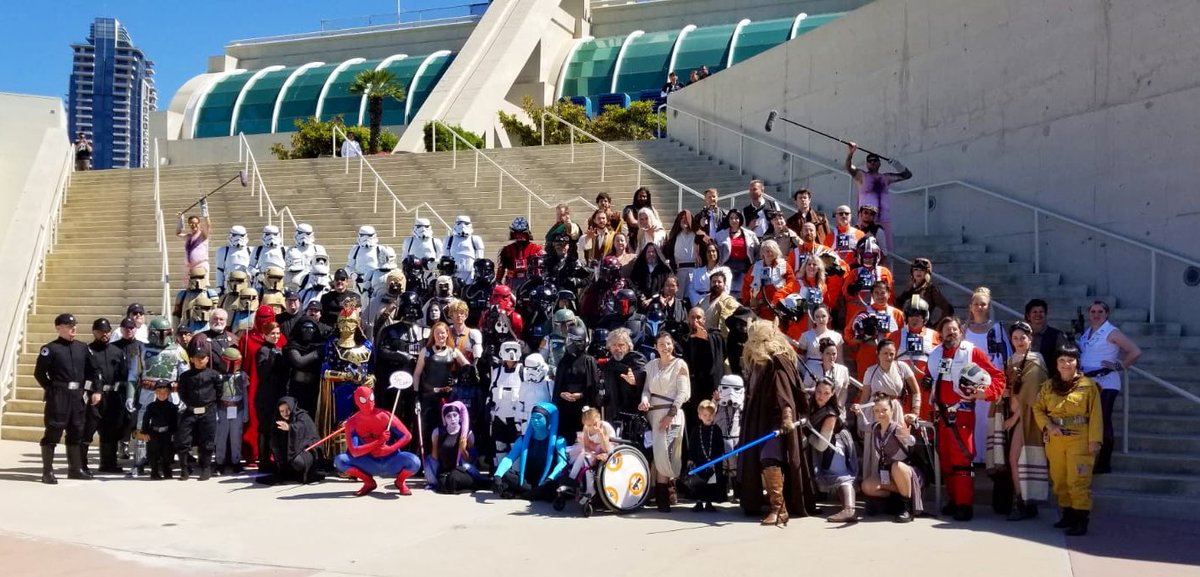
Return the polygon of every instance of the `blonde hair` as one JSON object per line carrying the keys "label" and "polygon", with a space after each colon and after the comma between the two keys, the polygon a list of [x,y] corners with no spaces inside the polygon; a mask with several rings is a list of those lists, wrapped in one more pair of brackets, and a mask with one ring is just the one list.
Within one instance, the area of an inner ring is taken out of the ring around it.
{"label": "blonde hair", "polygon": [[467,303],[460,299],[453,299],[446,307],[446,312],[447,316],[453,315],[458,313],[469,314],[469,307]]}
{"label": "blonde hair", "polygon": [[591,424],[601,420],[601,414],[598,409],[590,407],[583,407],[581,421],[584,424]]}
{"label": "blonde hair", "polygon": [[778,260],[782,258],[782,251],[778,243],[774,240],[766,240],[760,244],[759,250],[765,261],[765,254],[769,252],[773,255],[774,259]]}
{"label": "blonde hair", "polygon": [[808,281],[807,268],[810,261],[816,261],[818,271],[816,279],[817,281],[816,288],[818,288],[824,293],[827,287],[827,275],[824,263],[819,256],[814,253],[806,256],[803,262],[799,264],[799,269],[796,273],[797,277],[802,280],[804,285],[809,285]]}
{"label": "blonde hair", "polygon": [[698,404],[697,410],[698,414],[705,412],[715,413],[717,408],[715,404],[710,399],[705,399]]}
{"label": "blonde hair", "polygon": [[747,331],[747,340],[744,346],[743,357],[743,364],[747,367],[770,364],[776,357],[788,365],[796,365],[797,359],[796,352],[785,336],[771,321],[757,320],[749,324]]}
{"label": "blonde hair", "polygon": [[971,296],[971,300],[974,301],[976,297],[980,297],[990,305],[992,299],[990,288],[981,286],[975,289]]}

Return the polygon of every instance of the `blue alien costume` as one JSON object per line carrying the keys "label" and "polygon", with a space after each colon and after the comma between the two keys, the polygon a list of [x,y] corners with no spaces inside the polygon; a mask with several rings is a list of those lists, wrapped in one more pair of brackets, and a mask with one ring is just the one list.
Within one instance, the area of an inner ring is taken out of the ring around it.
{"label": "blue alien costume", "polygon": [[552,500],[557,492],[558,478],[562,476],[568,462],[566,441],[557,432],[559,417],[557,408],[551,403],[544,402],[534,405],[526,431],[512,446],[511,450],[499,463],[494,474],[496,492],[503,498],[521,497],[533,500]]}
{"label": "blue alien costume", "polygon": [[417,456],[402,450],[412,439],[412,435],[398,418],[388,411],[376,408],[373,389],[360,385],[352,395],[359,411],[346,420],[346,436],[347,452],[338,455],[334,460],[335,467],[340,471],[362,482],[362,487],[356,492],[357,496],[365,495],[376,488],[375,476],[396,477],[397,488],[402,495],[410,495],[410,491],[405,485],[405,480],[418,472],[421,464]]}

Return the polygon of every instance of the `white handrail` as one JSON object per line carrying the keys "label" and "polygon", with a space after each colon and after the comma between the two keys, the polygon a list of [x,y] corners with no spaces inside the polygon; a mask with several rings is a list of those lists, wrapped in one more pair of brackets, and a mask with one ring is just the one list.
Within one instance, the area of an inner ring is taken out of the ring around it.
{"label": "white handrail", "polygon": [[162,210],[160,180],[160,170],[161,158],[159,152],[159,140],[154,138],[154,164],[153,169],[154,175],[153,190],[156,224],[156,239],[160,256],[160,280],[162,287],[161,315],[169,319],[171,318],[171,293],[169,269],[169,244],[167,239],[165,215]]}
{"label": "white handrail", "polygon": [[46,259],[47,255],[53,253],[54,246],[57,242],[58,226],[61,220],[62,208],[65,204],[74,166],[74,151],[70,145],[64,147],[61,169],[47,217],[40,226],[27,270],[23,278],[24,283],[15,304],[11,326],[5,337],[4,345],[0,350],[0,414],[6,402],[16,397],[16,372],[20,354],[25,351],[29,313],[36,309],[38,281],[44,280]]}
{"label": "white handrail", "polygon": [[808,178],[827,175],[835,177],[845,177],[848,181],[847,205],[856,208],[855,183],[842,167],[790,150],[754,137],[735,129],[664,103],[658,107],[656,116],[659,122],[656,127],[656,136],[662,137],[661,114],[667,109],[694,118],[696,122],[696,138],[695,147],[697,155],[702,155],[700,129],[701,123],[727,132],[739,138],[739,156],[737,166],[740,173],[745,173],[745,143],[749,141],[787,155],[788,159],[788,192],[796,191],[795,180],[795,160],[814,165],[828,172],[808,174]]}
{"label": "white handrail", "polygon": [[[452,137],[452,167],[457,168],[457,143],[460,141],[471,150],[475,152],[475,169],[474,186],[478,188],[478,164],[481,157],[495,167],[499,173],[498,200],[497,209],[503,208],[503,186],[505,177],[509,178],[521,188],[527,195],[526,218],[531,230],[534,228],[533,219],[533,200],[537,200],[544,208],[556,208],[533,191],[492,158],[481,151],[467,140],[452,127],[437,119],[431,121],[431,134],[432,152],[436,152],[437,140],[437,126],[441,125]],[[594,204],[581,196],[577,195],[566,201],[567,204],[579,200],[592,209],[597,208]]]}
{"label": "white handrail", "polygon": [[[393,200],[392,215],[392,237],[398,236],[397,219],[398,210],[402,213],[414,213],[414,218],[420,218],[420,209],[425,208],[446,228],[448,234],[452,234],[452,228],[431,205],[426,202],[421,203],[410,208],[398,197],[378,172],[361,153],[358,157],[359,165],[359,173],[358,180],[359,184],[358,193],[363,192],[363,184],[364,166],[374,177],[374,191],[373,212],[378,214],[378,201],[380,184]],[[343,140],[347,139],[347,135],[336,123],[332,128],[333,157],[337,157],[337,134],[341,134]],[[345,173],[349,174],[350,157],[345,157]]]}
{"label": "white handrail", "polygon": [[284,213],[292,223],[293,231],[298,225],[291,210],[286,205],[281,209],[276,207],[269,195],[258,165],[250,146],[243,132],[239,132],[239,162],[243,162],[243,173],[248,175],[250,192],[252,199],[257,194],[259,201],[259,216],[263,217],[265,208],[268,225],[275,225],[277,216],[279,225],[283,224]]}
{"label": "white handrail", "polygon": [[[1040,273],[1040,241],[1041,217],[1049,217],[1133,246],[1148,251],[1150,255],[1150,280],[1148,316],[1151,323],[1156,322],[1157,264],[1157,257],[1162,256],[1188,266],[1200,267],[1199,261],[1168,251],[1126,236],[1111,232],[1068,216],[1060,214],[1026,202],[1014,199],[1004,195],[961,180],[951,180],[891,192],[896,195],[911,194],[923,192],[925,207],[929,207],[929,196],[932,189],[954,186],[965,188],[992,198],[1032,211],[1034,240],[1033,247],[1034,273]],[[924,235],[929,235],[929,210],[925,208],[924,212]]]}

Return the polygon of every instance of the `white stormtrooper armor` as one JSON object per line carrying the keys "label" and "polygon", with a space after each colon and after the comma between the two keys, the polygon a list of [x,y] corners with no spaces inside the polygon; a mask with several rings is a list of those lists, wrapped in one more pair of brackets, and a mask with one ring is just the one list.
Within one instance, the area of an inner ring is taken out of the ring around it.
{"label": "white stormtrooper armor", "polygon": [[[524,372],[524,367],[521,361],[522,351],[521,344],[516,341],[509,341],[501,344],[499,352],[500,361],[511,361],[516,363],[511,371],[507,370],[503,364],[498,364],[492,369],[491,382],[492,415],[491,426],[494,431],[507,431],[510,435],[522,433],[529,416],[523,408],[520,396]],[[501,440],[502,434],[494,434],[496,455],[504,454],[511,449],[509,443]]]}
{"label": "white stormtrooper armor", "polygon": [[285,269],[284,285],[289,288],[300,289],[306,285],[310,268],[304,264],[304,255],[298,251],[294,247],[286,254],[287,265]]}
{"label": "white stormtrooper armor", "polygon": [[366,289],[362,294],[369,298],[378,292],[386,290],[386,277],[392,271],[396,270],[398,266],[396,253],[395,250],[387,246],[380,247],[380,261],[379,266],[368,274],[365,284]]}
{"label": "white stormtrooper armor", "polygon": [[553,386],[553,381],[550,377],[550,367],[539,353],[533,353],[525,358],[522,370],[522,382],[519,395],[523,417],[520,426],[522,433],[535,404],[543,402],[551,402]]}
{"label": "white stormtrooper armor", "polygon": [[328,253],[323,245],[315,245],[314,251],[311,262],[308,264],[309,268],[317,264],[321,264],[328,267],[330,264],[330,259]]}
{"label": "white stormtrooper armor", "polygon": [[328,265],[318,263],[313,265],[312,269],[307,278],[307,286],[301,290],[299,295],[302,306],[306,306],[309,301],[314,298],[319,299],[331,289],[332,279]]}
{"label": "white stormtrooper armor", "polygon": [[379,245],[376,231],[373,226],[366,225],[359,227],[357,244],[349,250],[346,270],[351,274],[360,294],[368,287],[366,283],[372,272],[379,268],[379,263],[384,261],[383,247]]}
{"label": "white stormtrooper armor", "polygon": [[315,256],[319,253],[326,254],[324,247],[315,243],[315,233],[313,227],[309,224],[305,223],[301,223],[297,225],[293,238],[296,245],[289,248],[287,252],[288,261],[291,262],[293,255],[298,255],[306,270],[312,267]]}
{"label": "white stormtrooper armor", "polygon": [[[741,415],[744,406],[745,396],[744,382],[739,375],[724,375],[721,380],[717,390],[718,398],[715,422],[722,432],[725,452],[730,452],[737,447],[740,435]],[[723,463],[727,472],[734,472],[737,459],[728,459]]]}
{"label": "white stormtrooper armor", "polygon": [[281,269],[286,268],[286,260],[279,227],[272,225],[267,225],[262,228],[262,244],[254,250],[251,261],[251,267],[254,278],[258,281],[260,276],[270,267],[277,267]]}
{"label": "white stormtrooper armor", "polygon": [[412,236],[405,240],[402,252],[399,256],[401,260],[411,256],[424,260],[437,260],[443,253],[443,245],[441,239],[434,239],[432,228],[429,220],[424,218],[417,218],[414,223]]}
{"label": "white stormtrooper armor", "polygon": [[218,249],[216,261],[217,265],[216,269],[217,273],[216,286],[224,292],[227,282],[226,274],[236,271],[249,272],[251,265],[251,252],[248,247],[247,231],[243,226],[235,225],[230,228],[227,245]]}
{"label": "white stormtrooper armor", "polygon": [[464,286],[474,281],[474,263],[476,259],[486,258],[484,242],[479,236],[473,234],[473,225],[470,217],[466,215],[458,215],[455,220],[454,233],[446,238],[444,243],[445,254],[453,258],[456,264],[456,276]]}

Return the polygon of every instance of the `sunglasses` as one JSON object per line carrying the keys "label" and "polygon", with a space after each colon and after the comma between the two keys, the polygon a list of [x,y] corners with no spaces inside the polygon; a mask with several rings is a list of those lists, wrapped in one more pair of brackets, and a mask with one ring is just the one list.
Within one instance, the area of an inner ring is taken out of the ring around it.
{"label": "sunglasses", "polygon": [[835,216],[846,215],[844,216],[848,216],[852,213],[848,212],[837,212],[836,211]]}

